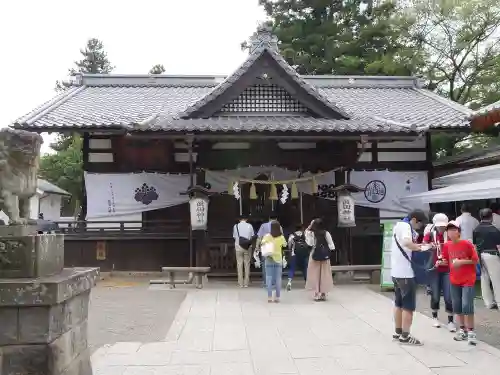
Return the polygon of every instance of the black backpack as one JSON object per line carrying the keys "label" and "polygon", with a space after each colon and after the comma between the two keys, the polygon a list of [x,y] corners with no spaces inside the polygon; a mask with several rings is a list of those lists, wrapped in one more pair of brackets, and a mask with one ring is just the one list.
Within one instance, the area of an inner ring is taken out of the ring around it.
{"label": "black backpack", "polygon": [[305,256],[309,256],[309,253],[311,249],[311,247],[306,243],[304,234],[300,235],[301,236],[294,235],[293,242],[294,240],[294,252],[296,255]]}
{"label": "black backpack", "polygon": [[323,238],[316,238],[316,243],[313,249],[312,258],[315,261],[324,261],[330,259],[330,250],[328,246],[326,239],[327,238],[323,236]]}

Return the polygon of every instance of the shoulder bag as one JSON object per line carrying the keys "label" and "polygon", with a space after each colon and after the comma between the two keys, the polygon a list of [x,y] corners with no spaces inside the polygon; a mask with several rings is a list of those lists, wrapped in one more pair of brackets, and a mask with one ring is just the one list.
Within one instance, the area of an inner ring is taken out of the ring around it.
{"label": "shoulder bag", "polygon": [[246,250],[248,250],[250,247],[252,243],[252,239],[248,239],[244,237],[241,237],[239,233],[238,224],[236,224],[236,228],[238,236],[238,242],[239,246]]}

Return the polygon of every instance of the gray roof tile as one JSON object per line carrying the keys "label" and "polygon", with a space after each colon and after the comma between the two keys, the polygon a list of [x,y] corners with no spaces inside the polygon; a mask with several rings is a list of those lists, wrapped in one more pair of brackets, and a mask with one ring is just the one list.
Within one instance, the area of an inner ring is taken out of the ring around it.
{"label": "gray roof tile", "polygon": [[187,131],[236,132],[259,132],[266,131],[275,132],[279,131],[308,132],[407,132],[417,131],[416,129],[402,124],[396,123],[379,118],[333,119],[328,119],[316,118],[305,116],[231,116],[213,117],[206,119],[181,119],[170,117],[159,116],[146,122],[141,126],[133,128],[136,130],[154,130]]}
{"label": "gray roof tile", "polygon": [[[467,118],[472,112],[467,108],[421,88],[418,79],[413,77],[327,76],[301,76],[285,61],[276,48],[276,39],[267,29],[257,32],[248,59],[229,77],[215,76],[77,75],[75,82],[76,86],[17,120],[13,125],[22,128],[48,130],[101,128],[106,127],[185,131],[219,130],[224,131],[274,130],[329,131],[389,131],[404,132],[434,128],[455,129],[469,126]],[[340,120],[310,118],[291,116],[286,117],[264,116],[251,118],[247,116],[229,117],[217,117],[201,120],[189,119],[190,115],[221,95],[249,69],[264,53],[269,54],[283,71],[303,90],[320,104],[344,118]]]}
{"label": "gray roof tile", "polygon": [[[117,86],[100,85],[96,86],[84,85],[69,93],[69,98],[63,96],[46,104],[39,109],[17,120],[14,125],[25,128],[35,128],[58,131],[58,129],[79,128],[128,127],[145,121],[155,115],[164,119],[177,116],[182,111],[213,90],[213,86],[175,86],[167,85]],[[367,117],[378,118],[403,124],[408,126],[438,128],[451,128],[468,127],[468,122],[464,120],[470,112],[466,107],[457,108],[445,100],[418,88],[409,88],[351,87],[347,86],[322,87],[317,90],[350,113],[353,120]]]}

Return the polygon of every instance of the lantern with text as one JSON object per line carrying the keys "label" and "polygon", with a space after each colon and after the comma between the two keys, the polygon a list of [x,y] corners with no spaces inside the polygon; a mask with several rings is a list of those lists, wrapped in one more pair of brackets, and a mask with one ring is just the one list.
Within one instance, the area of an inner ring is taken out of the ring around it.
{"label": "lantern with text", "polygon": [[208,222],[208,215],[209,193],[207,189],[201,186],[196,186],[189,189],[187,193],[189,194],[190,198],[189,202],[190,212],[190,216],[191,226],[192,230],[206,230]]}
{"label": "lantern with text", "polygon": [[338,218],[338,227],[356,227],[355,218],[355,202],[353,198],[350,193],[346,191],[343,191],[338,194],[337,200]]}
{"label": "lantern with text", "polygon": [[190,199],[190,205],[191,225],[193,230],[204,230],[207,228],[208,210],[208,206],[209,200],[206,198],[198,197],[194,197]]}

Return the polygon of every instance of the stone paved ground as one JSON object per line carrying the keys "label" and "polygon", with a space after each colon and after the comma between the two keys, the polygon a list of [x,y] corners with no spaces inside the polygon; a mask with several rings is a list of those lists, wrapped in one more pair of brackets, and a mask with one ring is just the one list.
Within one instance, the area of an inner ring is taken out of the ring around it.
{"label": "stone paved ground", "polygon": [[149,284],[149,279],[120,279],[103,280],[91,291],[91,303],[89,313],[89,344],[92,351],[106,344],[113,344],[117,342],[130,341],[150,342],[159,341],[165,337],[172,322],[185,296],[186,291],[154,291],[148,290]]}
{"label": "stone paved ground", "polygon": [[[475,303],[476,321],[476,330],[479,339],[499,349],[500,349],[500,312],[497,310],[490,310],[485,307],[481,299],[476,299]],[[418,294],[417,305],[418,311],[419,311],[427,316],[431,317],[431,312],[429,302],[430,297],[425,294],[423,290]],[[442,311],[439,316],[441,321],[444,323],[448,320],[444,311],[444,306],[441,306]],[[393,295],[392,293],[382,293],[386,296],[391,299]]]}
{"label": "stone paved ground", "polygon": [[414,325],[425,345],[421,347],[406,347],[392,341],[392,301],[364,286],[339,286],[331,293],[329,302],[313,303],[309,294],[302,290],[295,290],[284,295],[281,304],[268,304],[262,288],[239,289],[211,283],[207,289],[189,291],[168,333],[160,343],[125,342],[99,348],[92,357],[94,375],[230,375],[271,375],[282,374],[315,375],[331,374],[340,375],[424,375],[428,374],[449,375],[484,375],[497,374],[500,363],[500,351],[482,342],[475,348],[461,342],[454,342],[450,333],[430,327],[430,319],[422,314],[417,314]]}

